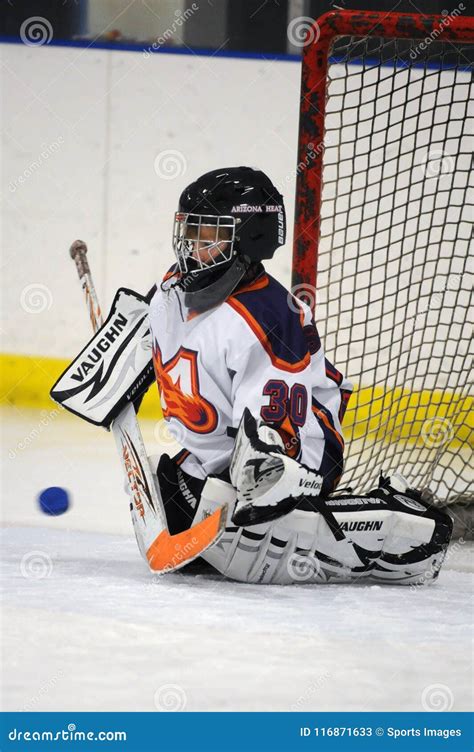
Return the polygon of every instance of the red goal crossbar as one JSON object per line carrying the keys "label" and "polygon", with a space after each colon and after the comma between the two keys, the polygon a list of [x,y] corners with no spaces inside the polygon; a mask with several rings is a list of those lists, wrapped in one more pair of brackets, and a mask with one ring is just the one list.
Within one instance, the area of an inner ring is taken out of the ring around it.
{"label": "red goal crossbar", "polygon": [[335,39],[342,36],[402,39],[436,41],[474,42],[474,18],[460,15],[431,15],[340,10],[329,12],[320,17],[308,31],[308,41],[303,50],[297,175],[292,287],[316,287],[318,247],[320,229],[325,120],[326,92],[329,56]]}

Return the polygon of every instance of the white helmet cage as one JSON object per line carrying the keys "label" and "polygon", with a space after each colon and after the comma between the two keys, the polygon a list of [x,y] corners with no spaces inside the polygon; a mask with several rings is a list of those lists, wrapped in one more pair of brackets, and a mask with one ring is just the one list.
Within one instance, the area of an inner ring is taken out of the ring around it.
{"label": "white helmet cage", "polygon": [[[180,272],[184,274],[190,272],[196,273],[228,262],[237,252],[233,245],[236,238],[236,225],[240,220],[228,215],[197,214],[180,211],[175,213],[173,232],[173,249],[177,259]],[[213,233],[206,232],[206,238],[203,238],[203,228],[213,228]]]}

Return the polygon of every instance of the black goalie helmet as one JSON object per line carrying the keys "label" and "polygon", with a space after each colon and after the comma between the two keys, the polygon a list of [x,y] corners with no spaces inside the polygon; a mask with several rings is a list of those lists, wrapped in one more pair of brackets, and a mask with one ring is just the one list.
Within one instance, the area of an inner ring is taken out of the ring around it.
{"label": "black goalie helmet", "polygon": [[242,265],[271,258],[277,249],[285,243],[286,233],[286,222],[283,198],[271,181],[263,172],[249,167],[230,167],[208,172],[186,187],[180,197],[178,210],[175,215],[173,234],[173,248],[176,255],[180,271],[183,276],[191,274],[195,280],[214,279],[237,261]]}

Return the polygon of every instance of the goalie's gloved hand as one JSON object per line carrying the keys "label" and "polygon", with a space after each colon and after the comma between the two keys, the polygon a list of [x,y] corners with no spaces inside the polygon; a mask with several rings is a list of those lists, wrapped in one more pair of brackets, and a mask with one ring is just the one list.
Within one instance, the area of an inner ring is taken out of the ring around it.
{"label": "goalie's gloved hand", "polygon": [[322,484],[322,475],[293,460],[285,454],[283,441],[279,433],[269,425],[257,422],[246,407],[238,429],[230,466],[230,479],[237,492],[237,498],[232,520],[236,525],[245,526],[268,522],[287,514],[294,509],[303,496],[319,496]]}

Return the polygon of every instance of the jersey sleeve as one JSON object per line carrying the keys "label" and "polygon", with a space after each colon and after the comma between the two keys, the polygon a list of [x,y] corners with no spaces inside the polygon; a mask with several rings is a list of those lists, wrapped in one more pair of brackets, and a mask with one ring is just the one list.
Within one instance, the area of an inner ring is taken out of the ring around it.
{"label": "jersey sleeve", "polygon": [[326,490],[332,490],[341,474],[344,448],[341,425],[344,410],[352,387],[326,358],[310,309],[303,304],[295,303],[294,310],[279,317],[267,310],[257,318],[251,315],[250,306],[233,306],[243,322],[229,361],[229,367],[233,371],[232,392],[232,425],[237,426],[246,406],[256,418],[271,424],[281,432],[288,455],[324,473]]}

